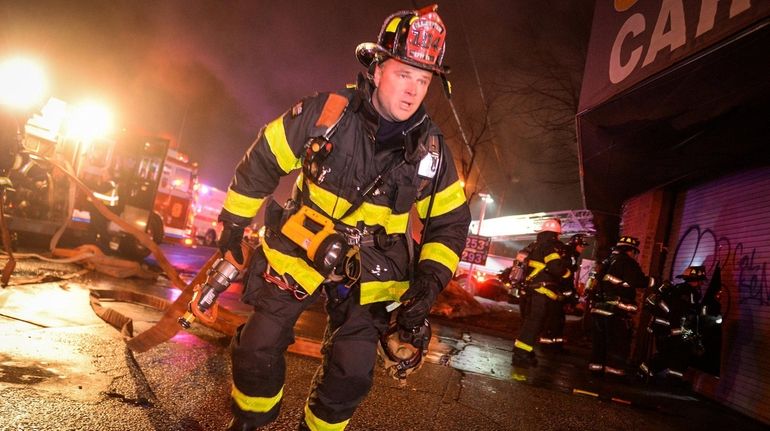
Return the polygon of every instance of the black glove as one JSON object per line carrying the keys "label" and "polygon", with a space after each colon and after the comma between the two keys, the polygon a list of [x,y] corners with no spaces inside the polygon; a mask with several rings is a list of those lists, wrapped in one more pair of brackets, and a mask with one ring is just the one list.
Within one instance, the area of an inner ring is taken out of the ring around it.
{"label": "black glove", "polygon": [[408,343],[415,347],[426,351],[431,337],[431,330],[429,325],[425,324],[421,324],[420,326],[410,329],[406,329],[402,327],[399,328],[399,339],[403,342]]}
{"label": "black glove", "polygon": [[244,259],[241,247],[241,242],[243,238],[245,227],[236,225],[230,222],[223,221],[223,229],[220,238],[218,242],[218,246],[224,257],[229,250],[238,264],[243,264]]}
{"label": "black glove", "polygon": [[419,326],[423,325],[424,321],[428,316],[431,308],[441,289],[441,283],[433,274],[418,276],[415,281],[411,283],[409,289],[401,296],[400,300],[403,304],[397,316],[397,323],[404,329],[411,330]]}

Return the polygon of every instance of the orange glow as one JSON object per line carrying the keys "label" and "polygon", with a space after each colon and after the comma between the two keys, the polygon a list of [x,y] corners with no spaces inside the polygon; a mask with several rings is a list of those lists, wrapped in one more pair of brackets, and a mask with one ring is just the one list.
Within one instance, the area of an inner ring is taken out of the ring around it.
{"label": "orange glow", "polygon": [[47,87],[47,81],[42,67],[33,60],[19,57],[6,60],[0,63],[0,104],[19,109],[28,109],[41,102],[46,91]]}
{"label": "orange glow", "polygon": [[189,246],[191,246],[193,244],[193,240],[190,238],[185,238],[184,243],[184,245]]}
{"label": "orange glow", "polygon": [[475,271],[474,278],[479,282],[484,282],[486,279],[486,274],[480,271]]}

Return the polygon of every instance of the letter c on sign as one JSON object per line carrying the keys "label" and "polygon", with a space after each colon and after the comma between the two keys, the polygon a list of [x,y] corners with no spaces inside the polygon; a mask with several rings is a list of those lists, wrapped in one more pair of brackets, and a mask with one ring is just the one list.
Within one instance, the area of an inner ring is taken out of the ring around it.
{"label": "letter c on sign", "polygon": [[628,18],[619,31],[613,44],[610,56],[609,65],[609,78],[612,83],[616,84],[627,78],[638,64],[641,57],[643,48],[639,46],[632,51],[629,59],[625,64],[621,64],[621,52],[622,46],[629,34],[636,36],[645,30],[645,20],[642,14],[636,13]]}

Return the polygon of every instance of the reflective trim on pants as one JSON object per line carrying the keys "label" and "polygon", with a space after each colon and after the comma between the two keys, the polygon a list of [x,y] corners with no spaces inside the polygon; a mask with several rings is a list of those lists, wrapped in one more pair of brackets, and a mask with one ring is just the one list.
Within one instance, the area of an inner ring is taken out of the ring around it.
{"label": "reflective trim on pants", "polygon": [[553,300],[557,300],[558,299],[558,295],[551,290],[545,287],[542,286],[535,289],[534,290],[535,292],[540,293],[544,295]]}
{"label": "reflective trim on pants", "polygon": [[323,420],[314,415],[308,404],[306,402],[304,409],[304,421],[305,423],[311,431],[340,431],[345,429],[350,420],[348,419],[338,423],[330,423]]}
{"label": "reflective trim on pants", "polygon": [[249,396],[240,391],[234,384],[231,393],[231,397],[241,410],[256,413],[264,413],[269,411],[275,407],[279,403],[282,398],[283,392],[283,386],[275,396],[271,397],[255,397]]}
{"label": "reflective trim on pants", "polygon": [[515,342],[514,347],[517,348],[524,350],[528,352],[532,352],[533,350],[533,346],[527,344],[517,339]]}

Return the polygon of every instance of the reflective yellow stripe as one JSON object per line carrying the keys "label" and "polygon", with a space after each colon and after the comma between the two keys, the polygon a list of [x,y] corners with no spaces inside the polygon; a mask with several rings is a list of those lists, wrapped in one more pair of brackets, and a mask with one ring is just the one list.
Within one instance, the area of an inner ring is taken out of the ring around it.
{"label": "reflective yellow stripe", "polygon": [[400,234],[405,233],[408,221],[409,213],[397,214],[393,214],[391,209],[385,206],[378,205],[365,202],[351,214],[343,219],[342,222],[350,226],[356,226],[360,220],[367,226],[382,225],[387,234]]}
{"label": "reflective yellow stripe", "polygon": [[[466,197],[460,181],[456,182],[436,194],[431,212],[431,216],[439,216],[447,213],[457,208],[466,203]],[[424,219],[427,215],[428,208],[430,201],[430,196],[427,197],[417,202],[417,208],[419,216]]]}
{"label": "reflective yellow stripe", "polygon": [[271,397],[254,397],[244,394],[233,385],[231,393],[231,396],[241,410],[250,412],[261,413],[267,412],[274,408],[282,398],[283,392],[283,386],[275,396]]}
{"label": "reflective yellow stripe", "polygon": [[296,181],[295,182],[295,186],[301,191],[303,187],[304,181],[304,176],[303,172],[300,172],[297,177]]}
{"label": "reflective yellow stripe", "polygon": [[393,281],[380,281],[362,282],[361,285],[360,304],[365,304],[384,301],[398,301],[403,294],[409,287],[409,281]]}
{"label": "reflective yellow stripe", "polygon": [[269,148],[274,155],[278,164],[285,173],[288,173],[295,169],[301,167],[301,159],[295,156],[288,143],[285,132],[283,122],[283,115],[267,125],[264,135],[267,140]]}
{"label": "reflective yellow stripe", "polygon": [[325,279],[325,278],[309,265],[302,258],[287,255],[269,247],[266,241],[262,241],[262,247],[266,257],[271,266],[280,274],[289,274],[306,291],[311,295]]}
{"label": "reflective yellow stripe", "polygon": [[[409,213],[397,214],[393,214],[391,209],[385,206],[364,202],[352,213],[340,221],[350,226],[357,226],[361,221],[367,226],[373,226],[378,225],[383,226],[387,234],[394,234],[405,233],[408,220]],[[311,182],[308,186],[309,196],[312,202],[327,214],[332,215],[333,218],[340,218],[352,205],[352,203]]]}
{"label": "reflective yellow stripe", "polygon": [[308,193],[311,200],[315,204],[328,215],[330,215],[334,218],[337,219],[343,215],[353,205],[343,198],[334,194],[331,192],[324,189],[313,183],[308,183]]}
{"label": "reflective yellow stripe", "polygon": [[568,268],[566,274],[561,277],[564,278],[569,278],[571,275],[572,274],[570,270]]}
{"label": "reflective yellow stripe", "polygon": [[350,420],[350,419],[337,423],[332,424],[325,421],[321,419],[314,415],[308,404],[306,403],[304,408],[305,418],[305,423],[311,431],[340,431],[345,429]]}
{"label": "reflective yellow stripe", "polygon": [[559,259],[562,257],[557,253],[555,252],[548,255],[544,258],[544,261],[546,264],[553,260]]}
{"label": "reflective yellow stripe", "polygon": [[407,225],[408,224],[409,212],[401,214],[395,214],[391,213],[389,214],[386,222],[381,223],[385,230],[387,234],[401,234],[406,233]]}
{"label": "reflective yellow stripe", "polygon": [[386,32],[393,33],[395,32],[398,25],[401,21],[402,18],[398,17],[396,17],[391,20],[388,24],[387,29],[386,27]]}
{"label": "reflective yellow stripe", "polygon": [[557,300],[558,299],[558,295],[552,291],[546,288],[541,286],[534,290],[534,291],[542,294],[553,300]]}
{"label": "reflective yellow stripe", "polygon": [[228,189],[223,207],[230,213],[243,217],[250,218],[254,217],[260,208],[264,200],[263,198],[252,198],[238,193],[230,189]]}
{"label": "reflective yellow stripe", "polygon": [[515,342],[514,347],[517,348],[530,352],[533,351],[533,346],[531,346],[517,339]]}
{"label": "reflective yellow stripe", "polygon": [[461,258],[456,254],[453,251],[443,244],[434,242],[423,244],[419,261],[428,260],[433,260],[443,265],[449,269],[450,273],[454,273]]}
{"label": "reflective yellow stripe", "polygon": [[545,268],[545,264],[541,262],[532,260],[529,260],[527,265],[535,269],[526,277],[526,280],[530,280],[532,279],[540,272]]}

